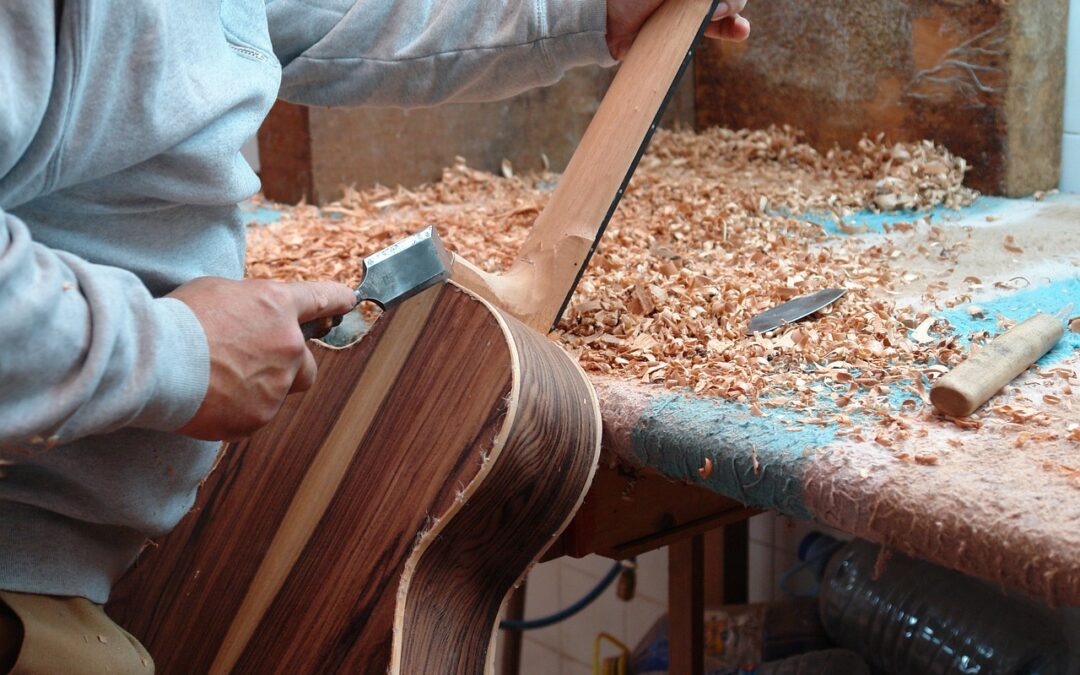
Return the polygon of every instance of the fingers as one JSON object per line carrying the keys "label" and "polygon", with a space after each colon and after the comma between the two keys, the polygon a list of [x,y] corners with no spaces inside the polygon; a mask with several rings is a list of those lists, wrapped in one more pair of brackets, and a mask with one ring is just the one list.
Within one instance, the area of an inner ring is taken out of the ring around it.
{"label": "fingers", "polygon": [[356,305],[354,290],[337,282],[319,281],[321,282],[295,282],[283,284],[290,296],[297,314],[298,321],[303,322],[318,318],[346,313]]}
{"label": "fingers", "polygon": [[712,19],[714,21],[727,17],[734,16],[745,10],[746,0],[721,0],[714,11]]}
{"label": "fingers", "polygon": [[705,33],[706,37],[738,42],[744,40],[750,35],[750,22],[744,17],[736,15],[726,17],[717,21],[713,21],[706,29]]}
{"label": "fingers", "polygon": [[619,60],[624,59],[636,35],[636,33],[628,38],[613,42],[609,45],[609,49],[614,59]]}
{"label": "fingers", "polygon": [[301,366],[296,376],[288,393],[290,394],[305,391],[310,388],[314,384],[317,372],[317,365],[314,357],[310,349],[305,349]]}

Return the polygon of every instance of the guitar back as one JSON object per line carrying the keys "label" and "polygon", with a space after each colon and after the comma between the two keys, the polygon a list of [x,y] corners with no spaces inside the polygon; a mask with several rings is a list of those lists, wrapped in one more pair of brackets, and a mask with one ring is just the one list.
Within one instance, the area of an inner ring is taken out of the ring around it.
{"label": "guitar back", "polygon": [[489,673],[496,619],[505,597],[570,519],[588,487],[599,453],[600,418],[593,390],[576,364],[559,347],[470,293],[448,283],[429,290],[383,314],[367,337],[342,350],[315,344],[319,380],[306,394],[291,396],[273,423],[245,442],[229,447],[200,491],[195,508],[159,546],[148,549],[115,590],[107,611],[147,646],[162,673]]}

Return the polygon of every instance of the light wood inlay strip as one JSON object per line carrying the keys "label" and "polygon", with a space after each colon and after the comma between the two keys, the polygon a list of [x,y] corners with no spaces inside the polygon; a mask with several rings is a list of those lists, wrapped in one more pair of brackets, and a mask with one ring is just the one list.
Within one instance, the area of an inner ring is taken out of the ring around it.
{"label": "light wood inlay strip", "polygon": [[234,667],[258,625],[324,514],[373,419],[381,401],[393,385],[432,310],[442,288],[435,286],[411,299],[396,312],[394,319],[370,357],[369,363],[332,430],[311,464],[265,554],[210,669],[211,673],[228,673]]}

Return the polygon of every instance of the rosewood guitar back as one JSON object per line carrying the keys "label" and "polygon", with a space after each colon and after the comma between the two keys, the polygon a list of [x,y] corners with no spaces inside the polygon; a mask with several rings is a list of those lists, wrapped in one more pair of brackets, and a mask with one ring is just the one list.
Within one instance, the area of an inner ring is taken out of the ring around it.
{"label": "rosewood guitar back", "polygon": [[593,390],[576,364],[554,344],[470,293],[449,284],[430,289],[383,315],[364,339],[344,349],[315,345],[320,374],[312,391],[290,398],[274,422],[247,441],[228,448],[200,492],[195,508],[157,548],[149,548],[116,589],[108,612],[147,646],[162,673],[488,673],[496,621],[503,599],[571,518],[590,482],[599,453],[600,418]]}

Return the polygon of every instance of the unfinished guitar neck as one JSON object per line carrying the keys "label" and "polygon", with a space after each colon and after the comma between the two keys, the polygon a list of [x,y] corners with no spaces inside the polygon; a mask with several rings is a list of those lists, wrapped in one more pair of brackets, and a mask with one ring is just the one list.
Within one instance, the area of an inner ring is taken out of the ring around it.
{"label": "unfinished guitar neck", "polygon": [[693,47],[711,17],[717,0],[666,0],[642,28],[562,176],[549,202],[537,219],[515,263],[503,274],[486,274],[458,256],[454,263],[454,279],[540,332],[547,332],[554,326],[569,299],[623,193],[682,71],[690,59]]}

